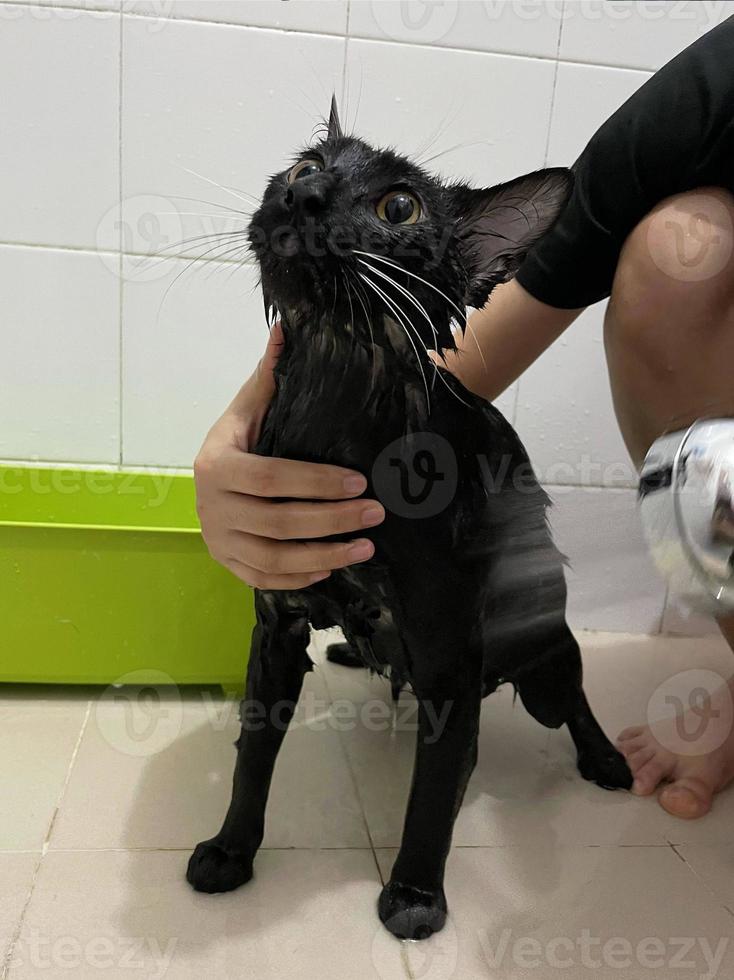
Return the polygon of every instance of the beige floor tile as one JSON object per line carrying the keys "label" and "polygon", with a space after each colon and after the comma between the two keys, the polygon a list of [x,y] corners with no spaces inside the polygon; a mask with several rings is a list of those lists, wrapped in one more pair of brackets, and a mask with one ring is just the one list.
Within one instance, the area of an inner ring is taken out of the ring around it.
{"label": "beige floor tile", "polygon": [[[214,699],[209,695],[178,700],[168,694],[160,703],[137,699],[136,692],[117,691],[112,698],[94,704],[50,843],[51,849],[127,847],[189,847],[219,830],[231,796],[231,782],[236,753],[233,744],[239,730],[237,702]],[[362,813],[337,734],[328,717],[329,701],[318,671],[308,674],[297,715],[285,739],[274,773],[267,816],[264,847],[369,847]]]}
{"label": "beige floor tile", "polygon": [[[734,814],[734,791],[721,795],[711,816],[694,823],[677,820],[660,809],[655,798],[640,799],[624,792],[610,793],[582,780],[576,770],[574,748],[566,729],[550,733],[529,717],[519,702],[513,704],[511,688],[504,687],[483,703],[479,761],[457,821],[454,840],[459,845],[489,846],[522,844],[550,831],[555,841],[568,844],[664,844],[669,842],[730,840]],[[333,699],[355,702],[360,725],[341,735],[353,768],[373,840],[378,847],[399,844],[413,761],[415,717],[410,694],[404,694],[396,715],[398,731],[392,732],[387,710],[380,716],[378,707],[390,703],[389,684],[366,671],[326,665],[323,669]],[[694,667],[724,675],[732,657],[720,638],[635,637],[623,634],[581,633],[587,695],[601,724],[613,740],[626,726],[647,721],[651,696],[664,683],[674,688],[678,677],[685,686],[685,672]]]}
{"label": "beige floor tile", "polygon": [[88,708],[88,701],[84,699],[35,699],[31,696],[19,697],[10,696],[0,698],[0,764],[5,790],[0,801],[0,850],[40,849],[46,837],[68,773],[74,751]]}
{"label": "beige floor tile", "polygon": [[0,853],[0,880],[2,884],[0,891],[0,969],[19,925],[22,912],[31,889],[35,869],[41,857],[40,853],[34,852]]}
{"label": "beige floor tile", "polygon": [[694,872],[714,894],[719,902],[732,914],[734,924],[734,843],[726,844],[708,844],[684,845],[676,847],[677,851]]}
{"label": "beige floor tile", "polygon": [[641,636],[603,633],[580,633],[578,637],[581,644],[585,667],[585,685],[589,699],[603,727],[614,739],[622,728],[646,723],[650,700],[660,686],[693,669],[707,671],[726,679],[734,672],[734,657],[721,637],[715,635],[703,637]]}
{"label": "beige floor tile", "polygon": [[372,853],[364,850],[262,851],[256,861],[256,877],[247,886],[226,895],[209,896],[193,892],[183,878],[180,852],[49,852],[44,858],[9,975],[12,980],[69,976],[81,980],[103,976],[111,980],[130,978],[185,980],[253,978],[257,980],[342,980],[346,977],[405,980],[398,944],[390,940],[391,972],[378,975],[372,962],[384,941],[374,908],[380,885]]}
{"label": "beige floor tile", "polygon": [[[656,719],[658,697],[651,702],[651,697],[662,690],[666,696],[673,695],[686,705],[692,688],[701,678],[707,685],[728,678],[734,670],[734,658],[721,636],[691,637],[629,637],[611,634],[586,634],[583,642],[585,655],[588,693],[601,721],[610,733],[616,733],[631,724],[643,724]],[[734,787],[730,787],[716,797],[712,812],[701,820],[689,821],[674,818],[660,808],[655,795],[639,802],[655,816],[656,825],[666,840],[675,844],[693,843],[704,844],[730,843],[734,824]]]}
{"label": "beige floor tile", "polygon": [[[734,969],[734,921],[671,848],[557,848],[538,842],[523,848],[457,848],[449,858],[445,885],[451,914],[444,930],[424,943],[405,944],[408,961],[414,975],[439,980],[532,980],[562,977],[571,980],[639,980],[652,975],[670,980],[729,979]],[[377,852],[384,877],[388,875],[395,851]]]}
{"label": "beige floor tile", "polygon": [[[610,793],[584,781],[576,770],[574,745],[566,732],[549,732],[531,718],[518,701],[513,703],[512,691],[505,687],[484,701],[480,734],[479,760],[455,826],[454,840],[457,845],[486,846],[514,846],[544,836],[561,843],[614,844],[665,844],[664,825],[659,808],[623,792]],[[366,714],[361,725],[341,736],[353,770],[373,842],[378,846],[397,846],[400,841],[413,764],[415,733],[415,701],[408,695],[402,695],[396,714],[397,728],[393,731],[389,722],[371,726]]]}

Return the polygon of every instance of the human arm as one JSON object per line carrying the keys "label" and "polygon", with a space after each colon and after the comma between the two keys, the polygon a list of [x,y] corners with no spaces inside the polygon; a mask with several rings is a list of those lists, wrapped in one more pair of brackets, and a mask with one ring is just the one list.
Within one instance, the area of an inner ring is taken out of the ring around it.
{"label": "human arm", "polygon": [[[272,589],[299,589],[328,576],[331,570],[371,558],[375,548],[368,539],[359,537],[359,530],[382,522],[385,511],[378,502],[360,497],[368,483],[362,474],[335,466],[260,456],[250,452],[257,439],[274,390],[273,369],[283,339],[276,325],[259,366],[209,432],[194,464],[198,512],[204,538],[212,556],[250,586]],[[345,542],[328,542],[317,540],[330,535],[355,533],[355,539]]]}

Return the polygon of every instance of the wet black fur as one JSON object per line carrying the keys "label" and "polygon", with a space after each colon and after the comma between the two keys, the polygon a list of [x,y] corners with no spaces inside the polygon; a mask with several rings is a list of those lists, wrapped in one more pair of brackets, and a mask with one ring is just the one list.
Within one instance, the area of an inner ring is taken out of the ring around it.
{"label": "wet black fur", "polygon": [[[596,723],[583,693],[580,651],[565,621],[566,589],[561,556],[553,544],[546,520],[547,497],[535,479],[523,445],[499,411],[469,393],[448,373],[437,378],[414,333],[418,357],[388,302],[357,277],[362,271],[404,312],[428,349],[453,347],[452,320],[463,326],[464,305],[482,306],[494,285],[511,277],[534,240],[551,224],[566,198],[570,179],[564,170],[543,171],[485,192],[443,183],[393,151],[376,151],[361,140],[343,134],[333,108],[327,136],[298,157],[322,160],[325,170],[287,185],[287,171],[273,177],[251,227],[252,245],[261,267],[266,307],[282,318],[286,343],[277,368],[277,392],[265,422],[257,453],[349,466],[371,478],[366,497],[374,496],[373,466],[385,446],[403,437],[409,459],[412,433],[432,433],[448,441],[458,463],[456,491],[446,508],[418,519],[388,511],[385,523],[366,533],[375,542],[375,557],[300,592],[259,592],[231,805],[220,834],[197,846],[189,864],[188,879],[199,891],[226,891],[248,880],[261,839],[268,786],[284,730],[249,723],[277,702],[289,701],[291,716],[310,662],[306,652],[310,627],[342,626],[352,659],[390,676],[396,689],[409,684],[420,702],[415,770],[401,849],[379,902],[380,919],[399,937],[422,938],[441,928],[446,916],[443,876],[454,820],[475,762],[481,698],[505,681],[513,684],[528,711],[546,727],[568,726],[577,747],[580,774],[604,787],[630,787],[630,771]],[[415,224],[393,227],[378,220],[374,205],[385,192],[396,187],[410,190],[422,203],[425,218]],[[374,269],[407,288],[425,310],[425,316]],[[448,707],[447,723],[436,740],[431,720]],[[354,252],[355,247],[399,264],[403,270]],[[331,246],[314,255],[314,243],[331,235]],[[277,250],[273,234],[284,227]]]}

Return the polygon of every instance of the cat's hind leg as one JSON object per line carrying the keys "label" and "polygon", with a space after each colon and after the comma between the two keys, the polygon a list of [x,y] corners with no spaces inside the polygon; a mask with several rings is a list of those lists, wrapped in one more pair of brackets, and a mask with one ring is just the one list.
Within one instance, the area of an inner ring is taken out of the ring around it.
{"label": "cat's hind leg", "polygon": [[582,684],[582,661],[577,641],[564,621],[545,637],[536,657],[529,657],[516,682],[521,699],[529,713],[545,726],[555,728],[566,723],[578,753],[577,762],[579,771],[584,778],[606,789],[631,788],[632,775],[623,756],[616,750],[599,725],[588,703]]}
{"label": "cat's hind leg", "polygon": [[306,652],[309,639],[308,619],[304,611],[294,611],[272,599],[272,595],[256,593],[257,624],[254,630],[244,699],[241,706],[241,732],[236,744],[237,752],[231,803],[222,827],[216,836],[197,845],[189,861],[186,878],[196,890],[210,893],[230,891],[252,878],[252,863],[263,837],[265,809],[274,765],[285,733],[295,711],[305,673],[313,666]]}

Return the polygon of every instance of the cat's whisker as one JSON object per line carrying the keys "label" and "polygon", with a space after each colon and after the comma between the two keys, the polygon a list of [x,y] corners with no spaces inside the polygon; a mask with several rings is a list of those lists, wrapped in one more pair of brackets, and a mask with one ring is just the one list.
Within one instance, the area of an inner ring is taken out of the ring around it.
{"label": "cat's whisker", "polygon": [[[462,321],[457,321],[460,329],[468,331],[476,347],[483,365],[485,372],[487,372],[487,364],[482,350],[475,333],[464,311],[462,315]],[[459,307],[444,293],[431,283],[397,264],[373,254],[373,258],[380,259],[388,264],[418,279],[436,291],[455,307],[461,313]],[[372,254],[370,253],[359,253],[362,254]],[[365,262],[361,258],[359,261]],[[411,299],[410,294],[407,294]]]}
{"label": "cat's whisker", "polygon": [[475,344],[484,368],[485,374],[487,371],[487,363],[480,345],[473,328],[470,323],[469,319],[467,318],[464,325],[464,330],[468,332]]}
{"label": "cat's whisker", "polygon": [[392,285],[416,307],[426,320],[434,336],[434,343],[438,346],[438,334],[427,312],[423,306],[410,292],[388,275],[371,264],[362,259],[357,259],[360,263],[368,268],[375,274]]}
{"label": "cat's whisker", "polygon": [[244,216],[249,218],[253,212],[247,212],[235,209],[227,205],[211,201],[178,195],[167,194],[167,197],[174,200],[180,200],[203,204],[213,207],[217,207],[232,214]]}
{"label": "cat's whisker", "polygon": [[338,284],[336,274],[333,278],[334,284],[334,297],[332,307],[331,316],[333,322],[334,319],[337,302],[338,292]]}
{"label": "cat's whisker", "polygon": [[444,156],[457,151],[457,150],[479,145],[489,145],[489,141],[485,140],[476,140],[474,141],[467,141],[458,143],[451,146],[430,156],[420,160],[420,165],[424,166]]}
{"label": "cat's whisker", "polygon": [[[197,248],[205,249],[192,255],[184,253],[183,247],[189,243],[185,242],[166,247],[145,257],[144,268],[149,269],[155,266],[155,264],[173,260],[190,259],[194,261],[216,261],[217,257],[205,258],[220,248],[229,248],[236,239],[221,240],[219,236],[202,236],[202,240],[197,244]],[[212,245],[212,237],[216,238]],[[208,245],[212,247],[204,248]]]}
{"label": "cat's whisker", "polygon": [[[241,229],[234,231],[219,232],[195,236],[172,243],[150,254],[150,258],[169,258],[174,256],[164,254],[172,249],[180,249],[196,243],[204,244],[214,239],[230,238],[236,236],[244,237],[247,233]],[[229,244],[229,241],[222,243]]]}
{"label": "cat's whisker", "polygon": [[189,168],[185,167],[181,167],[181,169],[193,176],[203,180],[245,203],[252,204],[259,206],[260,202],[255,196],[248,194],[245,196],[224,185]]}
{"label": "cat's whisker", "polygon": [[364,66],[362,63],[361,67],[360,78],[360,86],[358,94],[357,106],[355,112],[354,116],[353,131],[357,130],[356,129],[357,119],[361,105],[362,96],[363,92],[364,76]]}
{"label": "cat's whisker", "polygon": [[460,107],[455,105],[448,109],[443,119],[425,142],[418,147],[413,155],[415,161],[422,165],[421,157],[432,148],[456,120]]}
{"label": "cat's whisker", "polygon": [[345,271],[342,267],[340,270],[345,292],[350,310],[350,329],[353,333],[355,328],[354,325],[354,309]]}
{"label": "cat's whisker", "polygon": [[205,278],[209,279],[224,267],[228,265],[232,266],[230,273],[230,277],[247,263],[242,256],[247,251],[248,245],[239,244],[208,260],[214,266],[208,273]]}
{"label": "cat's whisker", "polygon": [[[355,289],[355,294],[361,305],[365,315],[365,320],[369,330],[372,347],[375,349],[375,342],[372,328],[370,312],[368,311],[368,307],[371,307],[369,296],[360,281],[357,274],[352,274],[351,280]],[[351,270],[347,270],[348,274]]]}
{"label": "cat's whisker", "polygon": [[364,251],[353,249],[352,251],[356,254],[382,262],[422,282],[441,296],[458,311],[460,318],[459,322],[463,326],[466,321],[466,310],[462,310],[454,301],[441,290],[432,283],[403,266],[382,256]]}
{"label": "cat's whisker", "polygon": [[188,261],[186,265],[174,278],[169,284],[164,292],[159,305],[156,317],[156,322],[158,322],[164,304],[171,290],[177,281],[195,264],[200,264],[204,265],[213,262],[222,261],[217,257],[209,258],[205,257],[220,247],[222,243],[218,243],[200,255],[192,258]]}
{"label": "cat's whisker", "polygon": [[[174,210],[172,211],[150,212],[155,216],[191,216],[205,218],[224,218],[225,216],[220,213],[208,213]],[[235,220],[231,218],[227,220]],[[238,214],[241,212],[235,212]]]}
{"label": "cat's whisker", "polygon": [[[447,389],[451,395],[464,405],[467,407],[471,407],[458,393],[453,390],[441,372],[439,368],[429,356],[434,372],[431,388],[434,389],[436,377],[438,377]],[[427,354],[428,352],[423,344]],[[374,268],[372,271],[377,272]],[[368,263],[364,263],[365,265],[369,265]],[[414,324],[413,326],[415,331]]]}
{"label": "cat's whisker", "polygon": [[[390,284],[409,300],[419,311],[425,318],[434,336],[434,343],[438,348],[438,334],[428,314],[423,306],[403,287],[392,278],[369,263],[361,259],[357,259],[361,264]],[[431,383],[431,390],[435,389],[435,380],[438,372],[435,364],[433,364],[434,372]],[[427,346],[423,343],[424,348],[428,354]],[[414,330],[419,335],[417,329],[413,323]]]}
{"label": "cat's whisker", "polygon": [[[430,393],[425,373],[418,350],[402,318],[398,308],[386,294],[373,281],[360,272],[360,277],[377,293],[390,308],[397,318],[398,325],[402,327],[406,337],[411,344],[415,353],[417,363],[420,369],[426,394],[427,407],[427,411],[430,416],[431,410]],[[420,336],[416,331],[417,339],[422,343]],[[425,355],[428,357],[427,350]]]}
{"label": "cat's whisker", "polygon": [[370,388],[370,393],[375,389],[377,378],[377,365],[375,341],[370,317],[360,290],[364,291],[362,286],[356,278],[352,279],[350,275],[350,270],[342,268],[342,273],[345,280],[345,286],[350,305],[352,316],[354,322],[354,311],[348,282],[352,281],[355,289],[355,295],[361,304],[365,317],[365,322],[368,328],[370,335],[370,349],[372,365]]}

